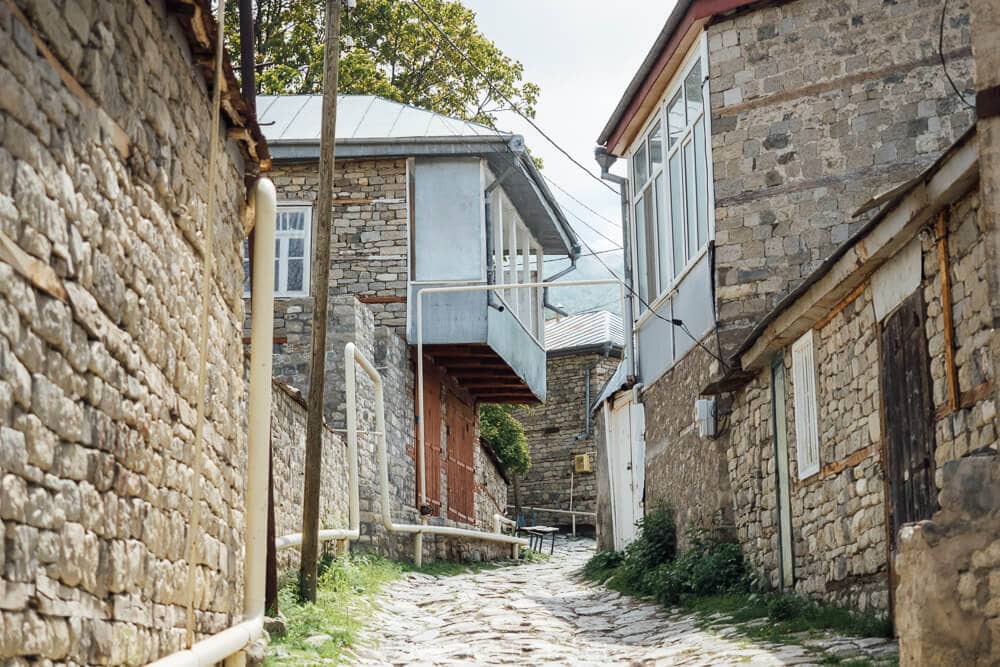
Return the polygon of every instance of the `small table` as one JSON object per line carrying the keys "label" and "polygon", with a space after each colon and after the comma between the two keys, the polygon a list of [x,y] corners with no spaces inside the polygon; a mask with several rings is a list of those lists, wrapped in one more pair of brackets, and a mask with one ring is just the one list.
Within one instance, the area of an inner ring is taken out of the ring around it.
{"label": "small table", "polygon": [[546,536],[550,536],[550,555],[554,553],[554,545],[555,537],[558,532],[558,528],[539,525],[534,526],[523,526],[518,529],[528,535],[529,543],[529,548],[533,549],[541,553]]}

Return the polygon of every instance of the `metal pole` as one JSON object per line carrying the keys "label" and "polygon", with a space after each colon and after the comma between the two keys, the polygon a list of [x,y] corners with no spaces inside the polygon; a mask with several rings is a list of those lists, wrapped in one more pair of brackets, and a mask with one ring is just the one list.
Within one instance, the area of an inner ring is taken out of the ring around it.
{"label": "metal pole", "polygon": [[[575,473],[575,469],[571,467],[570,505],[570,512],[573,512],[574,508],[574,491]],[[575,513],[571,515],[572,529],[572,533],[573,537],[576,537],[576,516]]]}
{"label": "metal pole", "polygon": [[302,544],[299,583],[299,595],[302,600],[314,602],[316,598],[317,565],[319,542],[319,512],[322,448],[329,268],[335,157],[336,118],[341,18],[341,0],[326,0],[326,35],[324,61],[324,76],[319,173],[320,185],[317,206],[315,244],[311,290],[313,305],[311,353],[308,400],[304,491],[303,495]]}

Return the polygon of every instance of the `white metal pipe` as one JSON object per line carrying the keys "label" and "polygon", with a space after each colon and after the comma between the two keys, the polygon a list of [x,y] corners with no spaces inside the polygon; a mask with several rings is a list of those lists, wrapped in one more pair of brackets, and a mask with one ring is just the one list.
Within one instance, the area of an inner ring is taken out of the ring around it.
{"label": "white metal pipe", "polygon": [[563,514],[570,515],[596,517],[597,516],[596,512],[569,510],[564,510],[538,507],[522,506],[522,510],[527,510],[546,513]]}
{"label": "white metal pipe", "polygon": [[245,509],[244,621],[224,631],[193,644],[189,649],[172,654],[152,663],[155,667],[207,667],[225,659],[229,665],[242,663],[241,659],[229,659],[262,635],[265,599],[267,525],[268,473],[272,388],[273,321],[274,303],[273,299],[276,195],[274,184],[268,178],[259,178],[250,195],[255,214],[251,322],[247,471]]}
{"label": "white metal pipe", "polygon": [[[377,442],[377,454],[381,500],[381,509],[382,523],[388,532],[415,534],[415,561],[419,560],[422,549],[422,535],[427,534],[472,538],[515,545],[528,545],[527,539],[505,535],[474,530],[444,526],[432,526],[424,524],[397,524],[393,522],[391,516],[383,390],[383,384],[381,376],[377,370],[360,352],[352,342],[345,345],[345,360],[353,359],[371,379],[374,383]],[[350,371],[347,375],[348,390],[346,394],[347,425],[349,442],[357,437],[357,419],[351,417],[357,413],[356,381]],[[345,364],[353,368],[354,364]]]}

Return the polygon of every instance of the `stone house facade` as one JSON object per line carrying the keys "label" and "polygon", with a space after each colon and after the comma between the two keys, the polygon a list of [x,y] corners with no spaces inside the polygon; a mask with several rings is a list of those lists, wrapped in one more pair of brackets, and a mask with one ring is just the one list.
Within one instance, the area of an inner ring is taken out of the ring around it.
{"label": "stone house facade", "polygon": [[[239,275],[246,177],[253,177],[268,152],[252,115],[247,110],[227,62],[221,82],[197,64],[197,54],[211,53],[215,32],[209,2],[57,3],[19,0],[0,4],[0,288],[0,508],[3,547],[0,551],[0,659],[7,664],[143,664],[183,647],[187,606],[192,603],[198,637],[229,627],[242,613],[246,401],[240,333],[243,317]],[[203,478],[193,480],[201,290],[205,253],[214,258],[207,356],[209,364]],[[225,85],[222,136],[215,176],[218,208],[213,248],[204,248],[212,85]],[[187,534],[202,546],[195,566],[200,585],[194,601],[185,594]],[[204,485],[201,526],[191,525],[193,482]]]}
{"label": "stone house facade", "polygon": [[738,350],[739,374],[755,374],[734,395],[728,458],[736,502],[738,535],[753,566],[769,583],[860,610],[888,611],[894,586],[892,558],[897,551],[900,527],[931,517],[950,461],[997,449],[995,371],[991,349],[995,333],[989,306],[997,297],[994,258],[989,246],[992,223],[982,212],[977,135],[971,131],[930,169],[894,198],[795,293],[780,303]]}
{"label": "stone house facade", "polygon": [[[676,512],[682,537],[689,526],[735,525],[742,492],[731,481],[726,426],[735,424],[729,397],[716,383],[731,355],[765,314],[815,270],[873,214],[850,215],[872,195],[915,176],[935,161],[974,121],[974,114],[955,97],[943,74],[937,48],[941,7],[913,0],[890,3],[854,0],[835,5],[817,0],[774,2],[690,0],[678,3],[597,141],[611,156],[628,158],[630,214],[626,231],[633,249],[635,358],[623,388],[638,387],[644,417],[645,507],[665,502]],[[950,74],[960,88],[970,82],[972,63],[967,2],[950,3],[943,30],[944,53]],[[708,422],[699,418],[696,403],[706,388],[716,394]],[[611,442],[608,447],[627,450],[629,443]]]}
{"label": "stone house facade", "polygon": [[[620,364],[623,351],[621,319],[609,312],[599,311],[549,319],[546,324],[548,398],[545,404],[517,414],[524,428],[531,457],[531,469],[516,478],[517,501],[526,516],[536,516],[538,522],[564,527],[571,526],[571,515],[546,513],[545,508],[596,513],[597,469],[600,464],[595,445],[594,419],[590,407],[598,392]],[[590,472],[575,472],[576,456],[586,456],[590,465]],[[595,527],[595,517],[579,516],[576,520],[576,527]]]}
{"label": "stone house facade", "polygon": [[[346,429],[344,345],[351,341],[377,366],[384,379],[391,510],[395,522],[418,523],[421,497],[418,481],[417,389],[413,294],[420,285],[473,284],[486,281],[427,281],[427,272],[443,260],[413,220],[432,220],[447,227],[433,231],[433,240],[447,233],[460,240],[467,220],[482,225],[475,200],[489,183],[491,170],[470,143],[483,137],[452,134],[457,126],[479,134],[477,126],[371,96],[340,96],[329,290],[330,316],[324,402],[326,417],[334,431]],[[482,401],[503,400],[518,402],[538,400],[524,379],[521,359],[499,359],[487,340],[476,346],[447,345],[434,339],[433,321],[451,318],[474,320],[478,309],[461,302],[453,315],[425,317],[424,384],[427,494],[430,522],[492,530],[494,510],[484,510],[507,498],[497,491],[500,476],[479,450],[478,405]],[[313,96],[261,97],[258,105],[275,157],[271,175],[279,197],[279,243],[274,335],[274,378],[307,394],[312,312],[308,269],[315,201],[319,192],[318,131],[312,148],[309,137],[296,134],[319,126],[319,106]],[[362,546],[366,544],[400,557],[412,556],[412,536],[386,535],[382,525],[374,437],[364,432],[359,436]],[[435,186],[433,171],[456,166],[432,154],[421,153],[420,140],[431,149],[442,144],[460,146],[459,152],[474,150],[456,164],[476,169],[471,199],[465,192],[461,168]],[[428,536],[423,540],[426,557],[481,558],[493,552],[491,546]],[[374,394],[369,380],[359,373],[360,430],[374,430]],[[523,245],[546,243],[530,224],[553,226],[552,220],[526,216],[516,229]],[[515,222],[524,205],[505,193],[497,208]],[[395,135],[380,121],[380,114],[396,114]],[[435,211],[435,203],[455,199],[460,209]],[[520,274],[508,277],[507,282],[525,282]],[[497,555],[509,555],[509,547],[495,549]],[[541,309],[540,290],[533,304]]]}

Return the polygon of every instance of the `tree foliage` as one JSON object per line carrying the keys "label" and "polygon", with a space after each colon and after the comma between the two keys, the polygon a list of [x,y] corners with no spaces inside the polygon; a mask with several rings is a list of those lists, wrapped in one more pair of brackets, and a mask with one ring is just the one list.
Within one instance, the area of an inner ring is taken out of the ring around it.
{"label": "tree foliage", "polygon": [[510,406],[494,404],[481,404],[480,409],[480,435],[488,442],[507,471],[514,474],[523,474],[530,468],[531,460],[523,427],[513,414]]}
{"label": "tree foliage", "polygon": [[[353,39],[353,47],[342,49],[339,84],[341,93],[370,94],[493,126],[497,113],[510,108],[502,96],[509,98],[527,115],[534,116],[539,87],[523,80],[523,65],[507,56],[477,28],[476,14],[455,0],[420,0],[432,19],[467,55],[472,65],[456,52],[414,6],[398,0],[360,0],[354,10],[344,14],[342,35]],[[254,0],[254,12],[257,90],[262,94],[321,93],[326,0]],[[237,63],[239,59],[239,21],[234,2],[230,4],[226,19],[227,40]]]}

